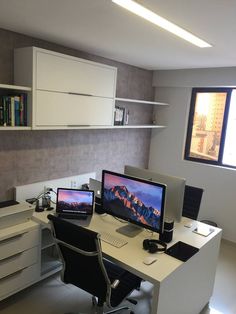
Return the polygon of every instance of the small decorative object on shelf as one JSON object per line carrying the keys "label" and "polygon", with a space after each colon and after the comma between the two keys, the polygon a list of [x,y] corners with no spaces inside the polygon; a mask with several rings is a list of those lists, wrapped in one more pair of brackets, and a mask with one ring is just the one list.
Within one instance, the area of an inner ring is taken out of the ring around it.
{"label": "small decorative object on shelf", "polygon": [[116,106],[115,108],[114,119],[114,125],[128,125],[129,114],[129,110],[127,108],[123,107]]}

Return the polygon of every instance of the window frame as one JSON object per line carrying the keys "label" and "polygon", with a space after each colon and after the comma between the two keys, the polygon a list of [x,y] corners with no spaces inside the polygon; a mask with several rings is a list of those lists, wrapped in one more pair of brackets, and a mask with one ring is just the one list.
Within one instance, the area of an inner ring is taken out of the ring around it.
{"label": "window frame", "polygon": [[[236,166],[228,165],[222,163],[226,135],[226,131],[228,120],[229,110],[232,91],[236,88],[222,87],[200,87],[196,88],[192,88],[191,100],[190,105],[187,130],[186,137],[184,155],[184,159],[190,161],[191,161],[223,167],[236,168]],[[219,152],[218,156],[218,160],[210,160],[193,157],[190,156],[190,149],[192,137],[192,133],[194,116],[195,110],[197,93],[202,93],[200,92],[211,93],[220,93],[224,92],[227,93],[225,105],[224,117],[223,118],[222,128],[220,142]]]}

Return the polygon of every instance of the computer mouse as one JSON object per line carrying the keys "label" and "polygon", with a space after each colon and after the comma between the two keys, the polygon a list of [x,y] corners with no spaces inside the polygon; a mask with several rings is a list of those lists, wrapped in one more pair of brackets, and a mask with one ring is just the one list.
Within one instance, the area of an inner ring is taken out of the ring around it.
{"label": "computer mouse", "polygon": [[146,256],[143,261],[144,264],[146,265],[150,265],[154,263],[155,261],[156,263],[157,258],[153,256]]}

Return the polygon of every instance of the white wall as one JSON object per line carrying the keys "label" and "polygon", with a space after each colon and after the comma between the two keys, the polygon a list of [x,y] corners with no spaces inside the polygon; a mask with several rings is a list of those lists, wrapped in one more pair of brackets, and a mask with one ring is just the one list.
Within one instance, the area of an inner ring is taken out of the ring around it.
{"label": "white wall", "polygon": [[151,142],[149,168],[161,172],[186,178],[187,184],[204,188],[204,192],[199,215],[199,219],[209,219],[215,221],[223,230],[223,237],[236,243],[236,170],[212,166],[183,160],[187,124],[191,95],[192,87],[217,86],[236,86],[236,68],[217,69],[200,69],[184,70],[156,71],[154,77],[154,84],[156,87],[156,100],[170,103],[169,107],[160,109],[157,114],[159,123],[167,125],[167,128],[162,130],[153,130]]}

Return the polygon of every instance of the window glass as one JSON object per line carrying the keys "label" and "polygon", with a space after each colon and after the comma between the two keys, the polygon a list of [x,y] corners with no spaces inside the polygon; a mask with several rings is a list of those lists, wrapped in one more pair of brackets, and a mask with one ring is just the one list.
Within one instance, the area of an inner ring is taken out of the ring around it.
{"label": "window glass", "polygon": [[200,158],[200,159],[216,161],[218,160],[219,154],[222,131],[227,94],[226,92],[197,92],[196,94],[195,107],[193,119],[192,132],[190,148],[189,157]]}

